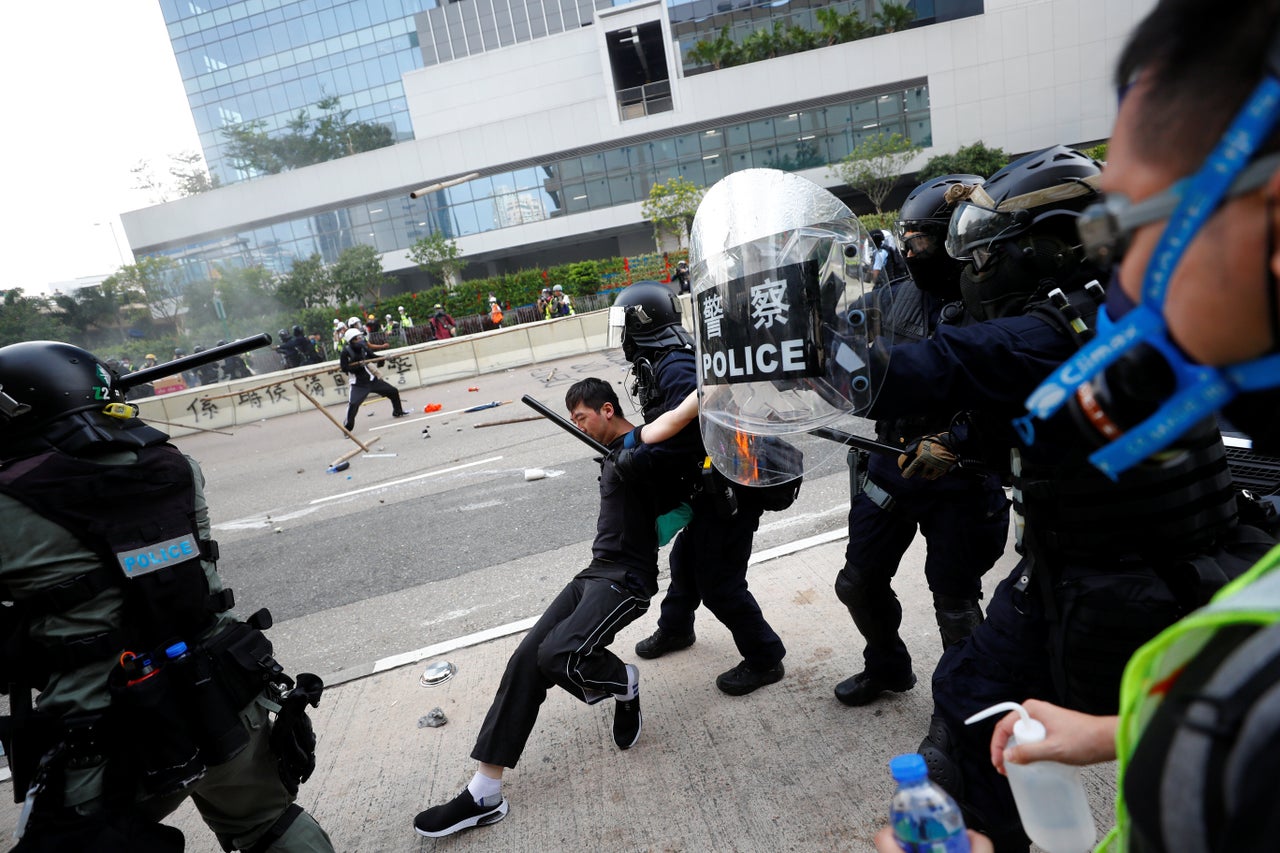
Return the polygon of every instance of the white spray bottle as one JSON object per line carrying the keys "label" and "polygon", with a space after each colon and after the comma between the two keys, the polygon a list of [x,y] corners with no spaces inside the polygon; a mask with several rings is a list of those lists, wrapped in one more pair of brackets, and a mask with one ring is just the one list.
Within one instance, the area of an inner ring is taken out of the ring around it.
{"label": "white spray bottle", "polygon": [[[1087,853],[1093,849],[1097,833],[1078,767],[1045,760],[1024,764],[1005,763],[1005,769],[1023,826],[1031,841],[1049,853]],[[1003,701],[966,719],[965,724],[971,724],[999,713],[1017,711],[1022,718],[1015,724],[1008,747],[1042,741],[1046,736],[1045,727],[1017,703]]]}

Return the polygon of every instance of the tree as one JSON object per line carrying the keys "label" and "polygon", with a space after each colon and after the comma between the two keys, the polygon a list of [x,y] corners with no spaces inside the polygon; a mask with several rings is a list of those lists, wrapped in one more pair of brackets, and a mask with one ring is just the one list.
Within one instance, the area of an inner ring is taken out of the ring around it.
{"label": "tree", "polygon": [[653,222],[655,243],[658,251],[662,251],[664,235],[670,234],[676,238],[680,247],[687,245],[689,231],[705,190],[678,175],[664,183],[657,183],[652,186],[648,197],[642,205],[642,214]]}
{"label": "tree", "polygon": [[863,142],[831,169],[831,173],[851,188],[862,192],[870,199],[877,213],[881,213],[883,204],[909,163],[922,149],[899,133],[880,134]]}
{"label": "tree", "polygon": [[928,160],[917,176],[921,183],[946,175],[955,174],[974,174],[985,178],[990,176],[1009,163],[1009,155],[999,148],[988,148],[981,140],[964,147],[951,154],[938,155]]}
{"label": "tree", "polygon": [[741,49],[729,35],[729,28],[726,24],[719,32],[714,40],[698,40],[687,54],[688,61],[696,65],[710,65],[717,70],[739,64],[743,62]]}
{"label": "tree", "polygon": [[891,33],[907,29],[916,18],[916,12],[904,4],[885,1],[879,11],[873,15],[880,31],[884,33]]}
{"label": "tree", "polygon": [[273,136],[266,132],[266,122],[260,119],[224,127],[221,132],[228,141],[227,158],[236,169],[252,174],[273,174],[394,144],[394,137],[390,128],[380,123],[349,120],[350,110],[341,108],[341,99],[335,96],[326,96],[314,105],[321,113],[315,117],[308,108],[300,110],[288,123],[285,133]]}
{"label": "tree", "polygon": [[185,197],[209,191],[220,186],[221,180],[209,173],[199,152],[189,150],[168,155],[168,180],[157,177],[150,161],[145,158],[139,160],[130,170],[134,177],[134,188],[146,191],[152,203],[164,203],[175,197]]}
{"label": "tree", "polygon": [[115,289],[120,294],[137,294],[149,310],[151,317],[177,326],[183,305],[182,291],[175,284],[176,263],[166,256],[144,256],[134,264],[120,267],[116,273],[104,280],[102,287]]}
{"label": "tree", "polygon": [[336,299],[340,302],[351,302],[362,301],[371,305],[379,300],[382,285],[387,282],[387,276],[383,273],[381,257],[373,246],[362,244],[344,250],[330,269],[330,274]]}
{"label": "tree", "polygon": [[441,232],[434,231],[429,235],[419,239],[412,244],[408,253],[410,258],[423,270],[444,283],[450,289],[456,285],[462,269],[466,266],[466,262],[460,259],[462,252],[454,240],[445,238]]}
{"label": "tree", "polygon": [[203,193],[219,187],[221,183],[219,176],[209,174],[201,153],[189,150],[170,155],[171,164],[168,171],[175,183],[175,189],[180,197],[186,197]]}
{"label": "tree", "polygon": [[301,309],[323,306],[333,302],[333,283],[322,256],[318,253],[313,253],[310,257],[294,261],[289,273],[280,278],[276,285],[275,296],[286,308]]}
{"label": "tree", "polygon": [[0,346],[31,340],[55,340],[68,341],[74,339],[73,330],[64,323],[59,314],[51,309],[49,301],[41,297],[27,296],[20,287],[3,292],[3,297],[0,301]]}
{"label": "tree", "polygon": [[873,29],[862,19],[857,11],[851,9],[849,13],[843,15],[837,8],[825,7],[814,10],[815,17],[820,26],[819,36],[827,46],[854,41],[869,36]]}

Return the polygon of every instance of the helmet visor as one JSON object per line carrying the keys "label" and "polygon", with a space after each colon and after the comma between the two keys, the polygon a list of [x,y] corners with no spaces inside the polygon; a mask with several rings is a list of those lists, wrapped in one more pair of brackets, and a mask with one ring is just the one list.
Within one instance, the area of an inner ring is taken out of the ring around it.
{"label": "helmet visor", "polygon": [[1026,220],[1025,212],[1003,212],[980,206],[971,202],[962,202],[956,209],[949,223],[946,241],[946,250],[951,257],[958,260],[973,260],[975,249],[987,246],[997,240],[1016,234]]}
{"label": "helmet visor", "polygon": [[609,307],[607,345],[610,349],[621,347],[623,342],[626,317],[626,308],[621,306],[613,306]]}

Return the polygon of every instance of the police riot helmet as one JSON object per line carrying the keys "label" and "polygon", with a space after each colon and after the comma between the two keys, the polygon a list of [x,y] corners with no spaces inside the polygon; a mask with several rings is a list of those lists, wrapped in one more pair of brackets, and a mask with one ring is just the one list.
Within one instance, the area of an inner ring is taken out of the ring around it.
{"label": "police riot helmet", "polygon": [[951,257],[967,262],[961,274],[960,287],[968,315],[981,321],[1021,313],[1028,304],[1055,287],[1061,287],[1080,274],[1083,257],[1075,225],[1080,212],[1096,198],[1101,165],[1081,152],[1059,145],[1023,157],[1000,170],[958,204],[949,224],[946,248]]}
{"label": "police riot helmet", "polygon": [[278,336],[281,342],[287,340],[290,336],[288,330],[282,328],[278,330]]}
{"label": "police riot helmet", "polygon": [[201,353],[205,351],[205,347],[202,345],[195,345],[193,348],[193,353]]}
{"label": "police riot helmet", "polygon": [[635,282],[621,292],[610,309],[609,320],[609,346],[622,346],[625,358],[632,363],[644,351],[660,352],[680,348],[693,349],[693,339],[682,325],[680,305],[675,292],[664,284],[650,280]]}
{"label": "police riot helmet", "polygon": [[898,236],[906,250],[904,259],[915,285],[922,290],[949,298],[958,295],[958,285],[963,264],[947,256],[944,245],[951,216],[962,195],[967,197],[966,188],[983,186],[984,178],[970,174],[951,174],[926,181],[911,191],[899,211]]}
{"label": "police riot helmet", "polygon": [[137,447],[163,440],[166,435],[136,420],[136,407],[127,403],[117,376],[93,354],[72,344],[50,341],[28,341],[0,347],[0,459],[17,458],[51,445],[75,453],[94,443]]}
{"label": "police riot helmet", "polygon": [[951,257],[962,260],[976,260],[979,268],[984,265],[984,254],[989,257],[992,243],[1013,239],[1048,219],[1067,216],[1066,231],[1074,233],[1074,218],[1098,194],[1097,183],[1101,170],[1100,163],[1082,153],[1061,144],[1022,157],[995,173],[958,205],[950,220],[946,245]]}
{"label": "police riot helmet", "polygon": [[221,339],[216,342],[216,346],[221,347],[221,346],[225,346],[227,342],[225,339]]}
{"label": "police riot helmet", "polygon": [[299,337],[304,336],[305,332],[303,326],[299,324],[295,324],[292,329],[293,334],[295,337]]}

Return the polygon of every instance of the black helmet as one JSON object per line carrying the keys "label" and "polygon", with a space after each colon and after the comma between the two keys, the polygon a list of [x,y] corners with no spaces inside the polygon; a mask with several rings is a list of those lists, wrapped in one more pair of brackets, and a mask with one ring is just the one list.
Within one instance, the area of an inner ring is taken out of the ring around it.
{"label": "black helmet", "polygon": [[282,342],[290,337],[289,333],[286,329],[282,328],[278,330],[278,337]]}
{"label": "black helmet", "polygon": [[175,359],[177,357],[185,356],[186,352],[184,348],[179,347],[175,347],[173,351]]}
{"label": "black helmet", "polygon": [[941,226],[944,232],[957,202],[955,198],[947,199],[948,192],[952,186],[980,186],[985,182],[982,177],[970,174],[952,174],[926,181],[911,191],[899,211],[899,237],[903,231],[924,231],[926,225]]}
{"label": "black helmet", "polygon": [[969,194],[968,199],[959,203],[949,223],[946,245],[949,255],[969,262],[962,271],[960,286],[967,312],[975,319],[983,320],[1022,313],[1027,305],[1056,286],[1063,287],[1079,276],[1092,273],[1080,266],[1083,258],[1075,225],[1079,212],[1096,198],[1100,164],[1078,151],[1059,145],[1027,156],[1011,163]]}
{"label": "black helmet", "polygon": [[226,345],[227,341],[223,339],[221,339],[217,341],[216,346],[220,347]]}
{"label": "black helmet", "polygon": [[[1100,163],[1082,153],[1061,144],[1020,158],[994,174],[964,202],[958,205],[949,225],[947,248],[952,257],[963,260],[975,259],[975,250],[982,250],[999,241],[1015,238],[1047,219],[1066,216],[1070,221],[1053,223],[1060,230],[1074,238],[1074,221],[1076,216],[1098,193],[1096,182],[1101,170]],[[984,266],[980,256],[976,267]]]}
{"label": "black helmet", "polygon": [[[920,289],[948,298],[955,298],[963,264],[949,257],[943,247],[952,214],[962,195],[964,188],[981,186],[984,182],[980,176],[969,174],[952,174],[926,181],[911,191],[900,210],[898,225],[898,236],[906,250],[904,259],[913,280]],[[957,186],[962,190],[951,190]]]}
{"label": "black helmet", "polygon": [[609,323],[609,342],[612,347],[621,344],[627,361],[634,361],[639,350],[665,350],[687,347],[692,349],[692,339],[681,323],[681,309],[675,292],[667,286],[655,281],[640,281],[632,284],[620,293],[610,310]]}
{"label": "black helmet", "polygon": [[200,353],[205,351],[205,347],[202,345],[195,345],[193,349],[193,353]]}
{"label": "black helmet", "polygon": [[123,442],[137,447],[142,440],[149,443],[162,434],[134,419],[134,407],[125,404],[125,394],[106,364],[84,349],[65,343],[49,341],[28,341],[0,347],[0,458],[14,458],[29,453],[34,445],[31,439],[44,439],[36,443],[42,448],[51,443],[73,452],[91,442]]}
{"label": "black helmet", "polygon": [[297,337],[304,336],[305,333],[303,327],[299,324],[295,324],[292,329],[293,336]]}

